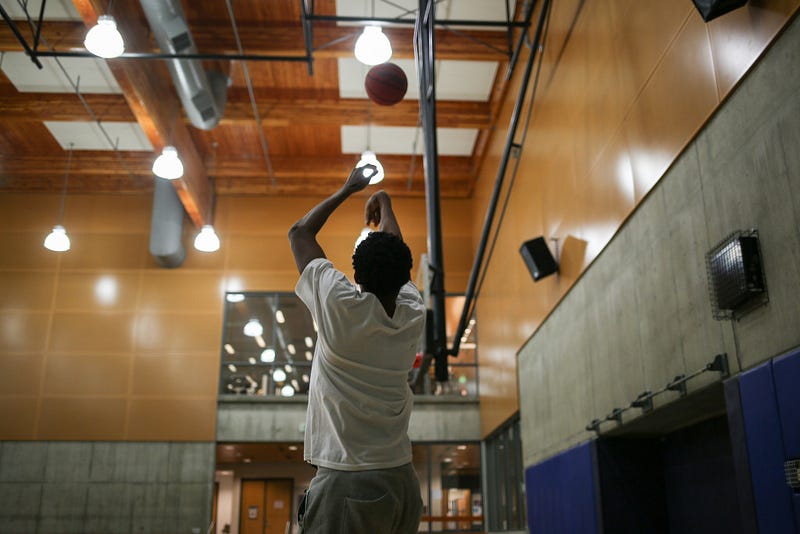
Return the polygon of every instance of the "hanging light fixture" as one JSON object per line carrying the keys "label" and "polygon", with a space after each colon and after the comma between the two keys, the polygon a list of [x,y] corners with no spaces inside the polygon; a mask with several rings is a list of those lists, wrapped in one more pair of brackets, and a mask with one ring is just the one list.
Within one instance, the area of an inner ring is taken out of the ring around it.
{"label": "hanging light fixture", "polygon": [[220,241],[212,225],[207,224],[202,226],[200,233],[199,232],[194,241],[194,246],[198,251],[205,252],[214,252],[220,249]]}
{"label": "hanging light fixture", "polygon": [[87,50],[97,56],[104,58],[114,58],[120,56],[124,51],[124,42],[122,37],[117,28],[116,22],[113,16],[109,15],[102,15],[98,17],[97,24],[88,31],[84,41],[84,45]]}
{"label": "hanging light fixture", "polygon": [[386,62],[392,57],[392,50],[390,42],[388,38],[382,31],[381,27],[377,26],[366,26],[356,42],[354,51],[356,59],[365,64],[371,66]]}
{"label": "hanging light fixture", "polygon": [[57,223],[46,237],[44,241],[44,247],[51,251],[60,252],[68,251],[71,245],[65,229],[61,224],[63,216],[67,186],[72,156],[73,143],[70,143],[68,151],[68,157],[59,211]]}
{"label": "hanging light fixture", "polygon": [[162,153],[155,161],[152,168],[153,173],[159,177],[172,180],[182,177],[184,170],[183,165],[178,155],[177,149],[171,145],[163,147]]}
{"label": "hanging light fixture", "polygon": [[246,336],[253,337],[259,336],[263,334],[263,327],[258,319],[253,318],[248,321],[243,328],[243,332]]}
{"label": "hanging light fixture", "polygon": [[370,178],[369,184],[372,185],[382,181],[384,177],[384,170],[375,153],[370,150],[362,152],[360,160],[355,167],[360,168],[368,164],[374,165],[377,170],[372,175],[367,173],[371,171],[365,169],[364,174],[365,176]]}

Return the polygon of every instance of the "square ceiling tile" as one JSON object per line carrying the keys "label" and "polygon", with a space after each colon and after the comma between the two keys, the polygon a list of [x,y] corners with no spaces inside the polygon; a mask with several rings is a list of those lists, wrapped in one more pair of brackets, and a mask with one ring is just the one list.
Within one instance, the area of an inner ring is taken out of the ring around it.
{"label": "square ceiling tile", "polygon": [[64,70],[60,68],[54,58],[40,58],[44,68],[39,70],[24,52],[5,52],[2,63],[2,70],[19,92],[75,93],[70,81],[77,85],[81,93],[123,93],[104,60],[97,58],[58,58]]}
{"label": "square ceiling tile", "polygon": [[[73,148],[77,150],[113,150],[113,147],[106,138],[97,123],[85,121],[44,121],[45,125],[60,145],[65,149],[69,148],[70,143],[74,144]],[[113,142],[118,142],[118,149],[129,151],[153,151],[153,147],[137,122],[103,122],[102,126]]]}
{"label": "square ceiling tile", "polygon": [[[423,153],[424,145],[421,129],[413,127],[361,126],[342,126],[341,132],[342,148],[342,153],[351,153],[358,154],[369,148],[378,154],[408,155],[415,154],[419,155]],[[437,128],[437,147],[440,156],[471,156],[478,133],[478,129]]]}
{"label": "square ceiling tile", "polygon": [[[81,20],[80,15],[75,8],[72,0],[48,0],[45,5],[44,20]],[[9,16],[14,20],[24,21],[27,17],[17,0],[0,0],[0,4]],[[33,21],[38,21],[39,12],[42,4],[42,0],[27,0],[27,11]]]}
{"label": "square ceiling tile", "polygon": [[[499,64],[493,61],[473,61],[441,60],[436,62],[436,96],[438,100],[488,101]],[[369,67],[352,58],[338,58],[339,76],[339,88],[340,98],[367,98],[364,83]],[[403,69],[408,80],[408,89],[405,99],[418,99],[419,91],[414,59],[398,59],[390,61]]]}
{"label": "square ceiling tile", "polygon": [[[436,4],[435,20],[462,20],[497,21],[505,23],[506,19],[506,5],[513,14],[514,0],[439,0]],[[393,18],[414,19],[416,11],[419,7],[419,0],[394,0],[390,1],[354,0],[336,0],[337,16],[364,17],[372,17],[374,4],[374,18]],[[496,30],[497,28],[476,27],[475,29],[491,29]]]}

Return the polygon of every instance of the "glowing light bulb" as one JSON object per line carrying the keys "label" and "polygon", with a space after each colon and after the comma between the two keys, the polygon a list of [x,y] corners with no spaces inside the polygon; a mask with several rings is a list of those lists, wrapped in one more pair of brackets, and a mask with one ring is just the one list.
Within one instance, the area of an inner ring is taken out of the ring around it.
{"label": "glowing light bulb", "polygon": [[124,43],[122,37],[117,28],[116,22],[112,15],[100,15],[96,25],[90,29],[85,38],[84,43],[85,48],[90,52],[102,58],[114,58],[120,56],[124,51]]}
{"label": "glowing light bulb", "polygon": [[176,148],[170,145],[163,148],[162,153],[155,161],[152,168],[153,173],[157,176],[167,179],[176,179],[183,176],[184,169]]}
{"label": "glowing light bulb", "polygon": [[44,241],[44,245],[48,250],[59,252],[68,251],[70,248],[70,241],[67,235],[64,227],[56,224],[50,234],[48,234]]}
{"label": "glowing light bulb", "polygon": [[371,66],[386,62],[392,57],[392,50],[390,41],[379,26],[366,26],[363,32],[356,42],[354,51],[356,59],[365,64]]}

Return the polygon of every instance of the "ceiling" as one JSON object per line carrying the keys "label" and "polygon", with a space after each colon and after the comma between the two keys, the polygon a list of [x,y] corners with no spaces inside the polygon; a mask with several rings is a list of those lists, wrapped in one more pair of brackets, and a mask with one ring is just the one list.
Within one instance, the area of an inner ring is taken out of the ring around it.
{"label": "ceiling", "polygon": [[[222,120],[210,130],[197,129],[188,121],[163,59],[41,58],[44,69],[36,69],[7,24],[0,27],[0,192],[61,192],[70,144],[74,146],[68,183],[68,193],[140,193],[153,190],[152,163],[164,145],[175,145],[187,171],[175,184],[186,211],[197,226],[208,220],[214,195],[323,195],[339,186],[364,149],[375,150],[387,173],[382,187],[395,196],[424,197],[424,184],[416,70],[413,51],[413,24],[383,24],[395,52],[391,61],[403,68],[410,82],[406,99],[392,107],[369,102],[362,84],[368,68],[354,59],[353,46],[363,23],[313,20],[313,75],[306,61],[242,61],[228,58],[240,53],[235,38],[238,33],[244,55],[300,57],[306,55],[300,0],[235,0],[230,18],[226,2],[183,2],[183,10],[198,53],[220,56],[203,62],[204,69],[222,71],[231,79]],[[441,197],[470,198],[505,86],[510,36],[504,27],[436,27],[437,128]],[[110,7],[106,0],[48,0],[41,29],[40,51],[82,52],[86,29]],[[312,2],[315,16],[412,19],[419,0],[320,0]],[[117,1],[110,8],[126,43],[126,52],[159,52],[139,2]],[[439,0],[436,20],[506,21],[506,1],[513,12],[519,0]],[[29,44],[34,41],[19,0],[0,0]],[[36,21],[40,0],[29,0],[26,7]]]}

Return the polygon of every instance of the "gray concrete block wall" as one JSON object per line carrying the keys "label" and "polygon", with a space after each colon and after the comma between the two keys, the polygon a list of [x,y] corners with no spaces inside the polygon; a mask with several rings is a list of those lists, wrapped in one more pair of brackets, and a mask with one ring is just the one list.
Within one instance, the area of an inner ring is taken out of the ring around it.
{"label": "gray concrete block wall", "polygon": [[5,534],[66,533],[180,533],[205,532],[210,524],[215,460],[215,443],[61,442],[0,442],[0,531]]}
{"label": "gray concrete block wall", "polygon": [[[678,374],[695,372],[722,351],[729,354],[732,373],[739,372],[800,345],[800,114],[800,19],[795,20],[663,177],[559,305],[520,351],[518,364],[524,465],[531,465],[595,435],[584,428],[592,419],[603,417],[616,407],[626,407],[641,391],[661,389]],[[734,231],[758,228],[770,303],[737,321],[715,321],[712,314],[705,263],[705,252]],[[720,379],[718,373],[706,373],[688,383],[690,393]],[[656,398],[656,406],[676,400],[677,393],[667,393]],[[630,410],[625,418],[640,417],[640,410]]]}

